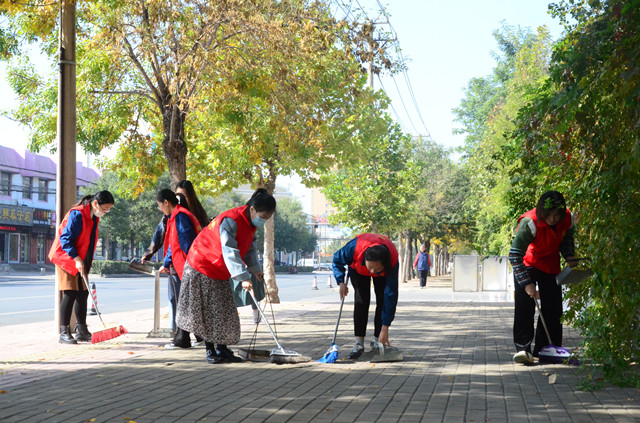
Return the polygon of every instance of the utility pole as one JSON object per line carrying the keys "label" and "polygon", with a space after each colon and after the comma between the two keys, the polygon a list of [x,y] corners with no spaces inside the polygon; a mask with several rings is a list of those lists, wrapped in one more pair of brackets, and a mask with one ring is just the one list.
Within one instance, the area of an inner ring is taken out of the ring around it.
{"label": "utility pole", "polygon": [[[76,187],[76,9],[75,0],[62,0],[60,4],[59,57],[58,110],[58,137],[57,160],[56,201],[56,228],[58,228],[67,211],[75,204],[77,198]],[[55,291],[54,319],[57,323],[57,330],[59,330],[59,310],[61,298],[58,288],[58,280],[56,276]],[[73,315],[71,325],[75,326]]]}
{"label": "utility pole", "polygon": [[377,22],[369,21],[365,25],[370,26],[370,33],[368,37],[368,55],[369,59],[368,80],[367,86],[372,89],[374,88],[373,83],[374,71],[375,67],[374,63],[375,59],[375,48],[378,48],[379,43],[383,43],[382,46],[383,48],[386,43],[396,41],[398,38],[374,38],[375,25],[384,24],[389,24],[388,20],[385,22]]}

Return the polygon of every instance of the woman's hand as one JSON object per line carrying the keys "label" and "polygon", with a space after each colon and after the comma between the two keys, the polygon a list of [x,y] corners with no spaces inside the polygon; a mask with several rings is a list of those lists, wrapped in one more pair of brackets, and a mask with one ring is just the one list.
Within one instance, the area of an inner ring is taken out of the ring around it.
{"label": "woman's hand", "polygon": [[250,280],[246,280],[242,282],[242,287],[247,291],[253,290],[252,289],[252,284]]}
{"label": "woman's hand", "polygon": [[78,256],[77,255],[74,259],[75,264],[76,268],[81,275],[83,275],[85,274],[84,269],[84,265],[82,259]]}
{"label": "woman's hand", "polygon": [[260,281],[263,281],[264,279],[264,275],[263,271],[257,271],[253,273],[256,278]]}
{"label": "woman's hand", "polygon": [[539,299],[539,293],[536,289],[536,284],[534,283],[532,283],[525,286],[525,290],[530,297],[536,299],[536,298]]}
{"label": "woman's hand", "polygon": [[160,273],[169,273],[169,269],[164,267],[165,266],[161,266],[158,271]]}
{"label": "woman's hand", "polygon": [[579,261],[573,256],[566,258],[566,261],[569,267],[572,268],[578,265]]}
{"label": "woman's hand", "polygon": [[386,326],[382,325],[380,333],[378,337],[378,342],[384,346],[385,347],[389,347],[390,345],[388,331],[390,326]]}
{"label": "woman's hand", "polygon": [[339,284],[339,290],[340,298],[341,300],[347,296],[349,291],[346,282],[344,282]]}

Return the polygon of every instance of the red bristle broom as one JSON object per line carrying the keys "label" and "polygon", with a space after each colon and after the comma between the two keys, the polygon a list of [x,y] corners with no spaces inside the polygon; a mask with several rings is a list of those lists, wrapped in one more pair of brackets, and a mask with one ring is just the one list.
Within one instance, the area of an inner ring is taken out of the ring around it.
{"label": "red bristle broom", "polygon": [[119,336],[126,334],[128,331],[122,326],[108,328],[104,322],[98,309],[96,302],[91,293],[86,275],[82,272],[82,278],[92,300],[93,305],[105,329],[100,331],[94,332],[92,334],[91,343],[93,344],[113,339]]}

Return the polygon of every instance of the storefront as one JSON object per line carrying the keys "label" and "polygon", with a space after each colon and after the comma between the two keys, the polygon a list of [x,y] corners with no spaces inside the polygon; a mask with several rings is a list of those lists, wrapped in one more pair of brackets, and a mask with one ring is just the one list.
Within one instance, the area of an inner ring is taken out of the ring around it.
{"label": "storefront", "polygon": [[32,223],[33,209],[26,207],[7,205],[0,205],[0,263],[29,263],[30,259],[30,239]]}

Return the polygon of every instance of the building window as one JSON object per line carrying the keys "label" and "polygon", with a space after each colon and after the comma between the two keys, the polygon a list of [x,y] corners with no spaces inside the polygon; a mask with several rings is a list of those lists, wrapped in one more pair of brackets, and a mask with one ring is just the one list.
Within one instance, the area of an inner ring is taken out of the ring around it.
{"label": "building window", "polygon": [[6,196],[10,196],[11,184],[11,174],[7,172],[0,172],[0,195]]}
{"label": "building window", "polygon": [[22,198],[25,199],[32,199],[33,182],[33,178],[31,177],[23,177],[23,183]]}
{"label": "building window", "polygon": [[48,201],[47,190],[47,180],[44,180],[40,179],[38,183],[39,183],[38,190],[38,200],[41,201],[46,202]]}

